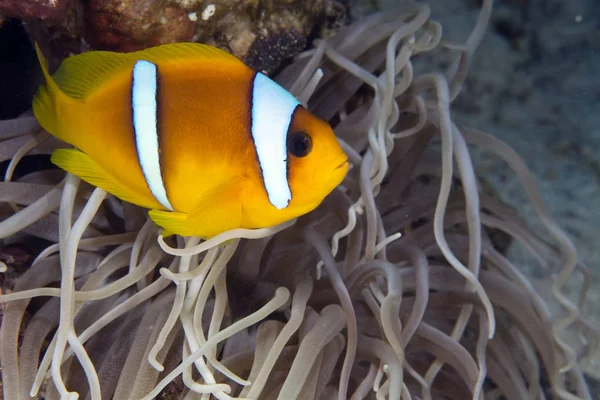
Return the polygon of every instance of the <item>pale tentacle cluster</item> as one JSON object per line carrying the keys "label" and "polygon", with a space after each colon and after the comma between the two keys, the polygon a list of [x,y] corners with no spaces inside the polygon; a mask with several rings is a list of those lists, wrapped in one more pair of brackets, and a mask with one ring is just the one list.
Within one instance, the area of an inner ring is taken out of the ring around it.
{"label": "pale tentacle cluster", "polygon": [[[485,133],[455,125],[449,109],[465,78],[470,57],[482,37],[491,12],[491,1],[484,1],[479,19],[465,45],[443,43],[441,26],[430,18],[428,6],[412,3],[393,13],[370,15],[300,56],[276,78],[309,108],[332,123],[353,167],[344,181],[314,212],[278,227],[254,230],[235,229],[203,242],[196,238],[164,238],[143,211],[58,171],[38,171],[0,184],[0,235],[6,242],[23,241],[41,250],[33,265],[16,281],[14,292],[0,296],[3,307],[0,350],[4,398],[18,400],[44,393],[45,398],[133,399],[170,398],[197,399],[381,399],[484,398],[544,399],[549,390],[560,399],[592,399],[581,369],[598,348],[598,330],[588,324],[580,311],[581,299],[574,302],[562,289],[575,273],[588,273],[577,261],[575,247],[550,216],[523,161],[505,144]],[[480,192],[467,145],[478,146],[505,160],[521,180],[533,206],[548,231],[546,236],[530,231],[507,206]],[[541,264],[555,271],[553,293],[565,311],[555,316],[527,279],[493,243],[490,230],[500,230],[522,243]],[[17,161],[27,154],[46,154],[64,145],[42,131],[31,116],[0,122],[1,160],[13,159],[7,175],[11,178]],[[413,57],[442,47],[456,51],[456,61],[446,73],[413,74]],[[578,343],[565,341],[566,332],[577,332]],[[21,324],[25,314],[32,315],[27,324]]]}

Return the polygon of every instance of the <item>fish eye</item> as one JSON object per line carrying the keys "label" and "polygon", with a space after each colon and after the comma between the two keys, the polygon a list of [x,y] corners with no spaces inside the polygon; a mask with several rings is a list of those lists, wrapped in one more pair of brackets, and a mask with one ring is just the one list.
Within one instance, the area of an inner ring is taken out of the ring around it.
{"label": "fish eye", "polygon": [[299,131],[297,132],[293,132],[288,135],[287,148],[289,153],[296,157],[303,157],[307,156],[310,152],[312,148],[312,142],[309,135],[305,132]]}

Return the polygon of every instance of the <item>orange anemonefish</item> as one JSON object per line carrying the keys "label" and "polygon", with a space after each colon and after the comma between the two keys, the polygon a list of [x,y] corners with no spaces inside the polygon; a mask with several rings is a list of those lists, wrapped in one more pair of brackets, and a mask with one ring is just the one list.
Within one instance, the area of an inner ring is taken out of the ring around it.
{"label": "orange anemonefish", "polygon": [[258,228],[276,225],[312,211],[345,177],[349,164],[330,126],[306,110],[290,93],[266,76],[247,67],[243,62],[226,52],[210,46],[193,43],[178,43],[163,45],[132,53],[92,51],[67,58],[51,78],[40,50],[36,47],[45,78],[33,101],[34,115],[44,129],[77,149],[57,149],[50,159],[59,167],[123,200],[150,209],[149,216],[169,234],[209,237],[234,228]]}

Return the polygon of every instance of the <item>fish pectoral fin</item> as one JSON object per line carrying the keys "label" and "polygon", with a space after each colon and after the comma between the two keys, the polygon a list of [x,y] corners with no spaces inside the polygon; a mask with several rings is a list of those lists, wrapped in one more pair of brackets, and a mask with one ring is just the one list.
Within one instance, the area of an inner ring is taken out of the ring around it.
{"label": "fish pectoral fin", "polygon": [[127,186],[122,184],[105,172],[100,165],[99,165],[86,154],[78,150],[72,149],[56,149],[51,156],[51,161],[60,168],[76,176],[92,185],[102,189],[122,200],[147,208],[151,208],[153,206],[145,205],[140,195],[131,190]]}
{"label": "fish pectoral fin", "polygon": [[206,239],[228,230],[238,228],[241,222],[241,205],[234,201],[223,200],[211,197],[211,201],[206,201],[199,207],[191,213],[187,214],[183,213],[170,211],[150,210],[148,215],[156,224],[164,229],[163,237],[175,234],[182,236],[196,236]]}

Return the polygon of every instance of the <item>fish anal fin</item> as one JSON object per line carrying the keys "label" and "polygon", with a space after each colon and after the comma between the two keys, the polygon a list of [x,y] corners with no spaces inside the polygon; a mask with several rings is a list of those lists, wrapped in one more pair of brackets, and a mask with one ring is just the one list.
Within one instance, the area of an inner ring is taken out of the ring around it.
{"label": "fish anal fin", "polygon": [[99,165],[86,154],[78,150],[72,149],[58,149],[53,152],[51,159],[52,162],[62,169],[76,176],[92,185],[102,189],[122,200],[128,202],[147,208],[153,208],[157,205],[144,200],[142,196],[129,188],[127,185],[122,184],[105,172],[100,165]]}

